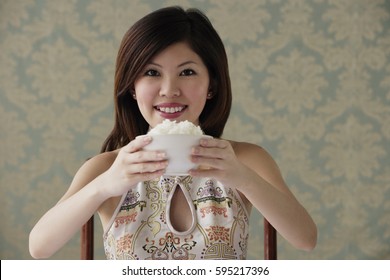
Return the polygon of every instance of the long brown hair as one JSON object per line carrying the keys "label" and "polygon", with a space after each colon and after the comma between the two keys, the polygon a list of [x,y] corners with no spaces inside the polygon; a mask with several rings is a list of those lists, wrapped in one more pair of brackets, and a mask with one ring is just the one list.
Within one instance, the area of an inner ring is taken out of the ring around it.
{"label": "long brown hair", "polygon": [[132,96],[135,81],[147,63],[157,54],[172,44],[179,42],[187,42],[193,51],[200,56],[208,70],[210,78],[210,85],[213,97],[208,100],[199,118],[199,123],[205,134],[215,137],[221,137],[230,112],[232,99],[227,57],[222,41],[209,20],[202,12],[196,9],[183,10],[180,6],[159,9],[145,16],[135,23],[125,34],[120,46],[116,62],[114,89],[115,122],[114,127],[102,146],[101,152],[111,151],[124,146],[137,136],[148,133],[149,125],[143,117],[136,102]]}

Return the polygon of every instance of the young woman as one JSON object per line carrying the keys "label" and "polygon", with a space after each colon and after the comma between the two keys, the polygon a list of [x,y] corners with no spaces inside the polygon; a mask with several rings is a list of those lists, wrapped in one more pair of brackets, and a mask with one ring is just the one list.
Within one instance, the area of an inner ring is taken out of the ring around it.
{"label": "young woman", "polygon": [[[315,247],[317,235],[316,226],[308,213],[288,189],[274,160],[263,148],[252,144],[221,139],[222,133],[230,112],[232,98],[227,59],[222,41],[205,15],[196,9],[183,10],[179,7],[170,7],[155,11],[136,22],[125,35],[120,47],[116,64],[114,97],[115,107],[115,126],[103,145],[102,153],[87,161],[76,174],[68,190],[58,203],[43,216],[30,233],[30,253],[35,258],[47,258],[61,248],[97,210],[104,229],[104,242],[107,259],[246,259],[249,228],[249,214],[253,205],[276,228],[279,233],[295,247],[308,251]],[[201,140],[192,152],[192,161],[208,168],[190,171],[188,176],[163,176],[168,163],[165,151],[146,151],[142,149],[153,140],[145,133],[166,119],[181,121],[187,120],[201,127],[204,133],[214,138]]]}

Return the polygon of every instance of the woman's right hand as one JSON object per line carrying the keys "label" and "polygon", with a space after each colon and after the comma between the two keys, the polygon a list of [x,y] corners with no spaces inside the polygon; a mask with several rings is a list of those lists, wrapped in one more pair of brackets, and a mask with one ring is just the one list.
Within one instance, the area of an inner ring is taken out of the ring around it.
{"label": "woman's right hand", "polygon": [[162,151],[148,151],[141,149],[152,141],[152,136],[146,135],[144,136],[138,137],[119,150],[117,157],[109,169],[103,173],[105,183],[104,186],[107,197],[120,196],[138,183],[138,182],[151,180],[164,174],[165,169],[168,165],[168,161],[166,157],[166,153]]}

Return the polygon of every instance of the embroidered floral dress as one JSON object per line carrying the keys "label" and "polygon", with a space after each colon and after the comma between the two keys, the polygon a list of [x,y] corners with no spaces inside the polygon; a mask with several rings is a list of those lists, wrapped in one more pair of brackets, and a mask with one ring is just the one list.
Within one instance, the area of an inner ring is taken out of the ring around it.
{"label": "embroidered floral dress", "polygon": [[[249,216],[241,199],[236,190],[224,187],[217,181],[211,179],[177,176],[179,177],[162,177],[152,181],[142,182],[123,196],[103,236],[105,252],[108,259],[246,259],[249,226]],[[170,221],[170,203],[176,188],[181,188],[191,211],[191,225],[189,229],[182,232],[175,230]]]}

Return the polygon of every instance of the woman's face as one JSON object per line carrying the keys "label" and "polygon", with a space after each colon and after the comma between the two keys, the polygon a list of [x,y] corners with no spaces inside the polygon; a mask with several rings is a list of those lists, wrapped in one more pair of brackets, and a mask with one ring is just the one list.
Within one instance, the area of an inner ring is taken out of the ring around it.
{"label": "woman's face", "polygon": [[145,67],[135,82],[135,96],[140,110],[143,116],[152,128],[166,119],[180,121],[188,120],[197,125],[199,124],[199,117],[203,109],[208,98],[209,84],[209,73],[201,58],[184,42],[172,44],[154,57]]}

